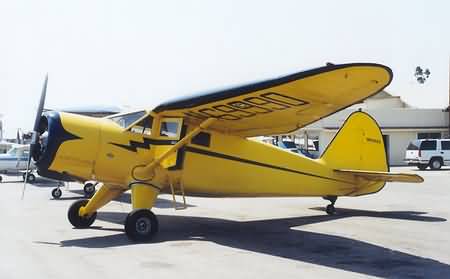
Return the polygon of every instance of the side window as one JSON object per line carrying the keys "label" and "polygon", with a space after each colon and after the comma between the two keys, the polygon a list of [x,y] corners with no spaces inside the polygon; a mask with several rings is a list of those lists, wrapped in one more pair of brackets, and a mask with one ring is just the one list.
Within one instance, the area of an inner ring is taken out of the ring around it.
{"label": "side window", "polygon": [[439,132],[424,132],[422,133],[418,133],[417,135],[417,139],[441,139],[441,133]]}
{"label": "side window", "polygon": [[198,145],[205,146],[205,147],[209,147],[210,145],[211,137],[209,133],[201,132],[200,133],[196,135],[196,136],[192,138],[191,143]]}
{"label": "side window", "polygon": [[450,141],[441,141],[441,144],[442,150],[450,150]]}
{"label": "side window", "polygon": [[180,122],[175,120],[162,120],[160,128],[160,136],[165,137],[174,138],[178,136],[180,131]]}
{"label": "side window", "polygon": [[420,148],[422,150],[436,150],[436,141],[434,140],[430,140],[432,141],[423,141]]}
{"label": "side window", "polygon": [[151,116],[147,116],[132,127],[131,127],[130,131],[134,133],[142,134],[147,135],[151,135],[151,131],[152,127],[153,119]]}

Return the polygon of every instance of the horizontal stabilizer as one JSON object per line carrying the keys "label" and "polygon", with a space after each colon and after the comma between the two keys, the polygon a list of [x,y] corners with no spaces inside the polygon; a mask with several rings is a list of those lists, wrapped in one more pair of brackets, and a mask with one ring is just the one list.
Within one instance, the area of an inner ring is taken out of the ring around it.
{"label": "horizontal stabilizer", "polygon": [[382,172],[376,171],[353,170],[343,169],[336,169],[335,172],[348,174],[369,180],[377,181],[394,182],[420,183],[421,183],[425,180],[420,176],[415,174],[401,173]]}

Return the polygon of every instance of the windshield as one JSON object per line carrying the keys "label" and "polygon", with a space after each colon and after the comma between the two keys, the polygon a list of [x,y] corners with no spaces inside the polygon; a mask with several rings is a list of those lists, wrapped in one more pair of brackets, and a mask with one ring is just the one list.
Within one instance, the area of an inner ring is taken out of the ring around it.
{"label": "windshield", "polygon": [[109,119],[113,121],[119,125],[123,128],[125,128],[129,126],[136,121],[145,115],[145,111],[140,111],[136,112],[110,117]]}
{"label": "windshield", "polygon": [[17,153],[17,148],[11,148],[7,153],[7,154],[12,155],[16,155]]}

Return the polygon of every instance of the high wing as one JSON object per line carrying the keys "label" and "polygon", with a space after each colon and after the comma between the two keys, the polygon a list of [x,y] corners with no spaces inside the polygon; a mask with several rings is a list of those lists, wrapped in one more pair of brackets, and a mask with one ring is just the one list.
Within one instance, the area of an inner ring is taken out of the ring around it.
{"label": "high wing", "polygon": [[255,83],[220,91],[179,99],[161,104],[152,111],[159,115],[181,117],[191,123],[198,123],[208,118],[215,118],[219,119],[210,128],[226,133],[246,137],[281,134],[291,132],[365,99],[379,92],[387,86],[392,80],[392,70],[384,65],[369,63],[354,63],[352,64],[330,65],[270,80]]}

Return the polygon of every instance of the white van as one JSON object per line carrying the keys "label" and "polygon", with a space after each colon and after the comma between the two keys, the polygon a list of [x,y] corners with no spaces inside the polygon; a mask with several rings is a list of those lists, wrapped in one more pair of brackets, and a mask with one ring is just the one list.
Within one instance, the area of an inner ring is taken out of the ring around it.
{"label": "white van", "polygon": [[410,143],[407,148],[406,152],[405,161],[410,165],[414,165],[423,170],[429,167],[434,170],[440,169],[444,165],[450,165],[450,139],[424,139],[422,140],[415,140]]}

